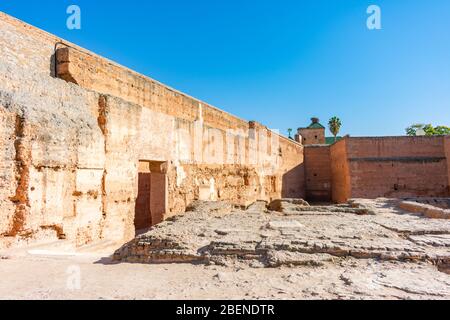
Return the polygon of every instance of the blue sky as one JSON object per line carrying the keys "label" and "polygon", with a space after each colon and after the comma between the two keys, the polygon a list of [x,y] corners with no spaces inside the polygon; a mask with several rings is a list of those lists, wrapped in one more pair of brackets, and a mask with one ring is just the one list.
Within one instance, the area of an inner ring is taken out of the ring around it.
{"label": "blue sky", "polygon": [[[133,0],[121,1],[99,0],[48,0],[32,1],[2,0],[0,10],[82,46],[247,120],[255,120],[280,131],[307,125],[311,116],[317,116],[325,123],[333,116],[339,116],[343,122],[342,134],[357,136],[402,135],[408,125],[419,122],[450,126],[450,1],[446,0],[303,0],[188,0]],[[66,8],[71,4],[79,4],[82,14],[82,30],[68,30],[66,26]],[[382,13],[382,30],[368,30],[366,26],[367,7],[372,4],[380,6]]]}

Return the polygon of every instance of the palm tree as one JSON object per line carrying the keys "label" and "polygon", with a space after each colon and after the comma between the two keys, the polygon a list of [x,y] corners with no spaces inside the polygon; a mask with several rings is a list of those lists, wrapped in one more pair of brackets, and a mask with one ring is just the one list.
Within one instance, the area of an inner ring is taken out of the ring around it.
{"label": "palm tree", "polygon": [[291,134],[293,130],[294,129],[290,128],[286,131],[288,131],[289,137],[291,139],[292,139],[292,135]]}
{"label": "palm tree", "polygon": [[335,116],[330,119],[328,124],[330,132],[334,135],[335,141],[336,143],[337,139],[337,136],[339,133],[342,124],[341,120],[337,117]]}

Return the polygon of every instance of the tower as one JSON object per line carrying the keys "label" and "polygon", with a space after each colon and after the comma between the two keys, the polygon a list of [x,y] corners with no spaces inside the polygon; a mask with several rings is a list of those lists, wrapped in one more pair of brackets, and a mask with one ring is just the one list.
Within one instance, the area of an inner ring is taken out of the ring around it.
{"label": "tower", "polygon": [[296,136],[296,140],[304,145],[309,145],[326,144],[325,133],[325,128],[320,122],[319,118],[313,117],[315,118],[311,118],[311,123],[308,127],[304,128],[298,128],[298,133]]}

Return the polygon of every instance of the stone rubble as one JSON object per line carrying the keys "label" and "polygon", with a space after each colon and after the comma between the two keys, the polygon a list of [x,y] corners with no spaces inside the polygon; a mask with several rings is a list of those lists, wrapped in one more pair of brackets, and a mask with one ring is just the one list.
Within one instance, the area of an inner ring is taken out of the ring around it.
{"label": "stone rubble", "polygon": [[[384,199],[371,200],[355,199],[344,205],[314,207],[302,202],[294,202],[289,199],[278,201],[269,205],[267,211],[258,203],[259,211],[251,207],[247,210],[242,210],[222,202],[208,202],[198,203],[184,215],[175,217],[159,225],[120,248],[113,256],[116,261],[139,263],[196,263],[226,265],[242,263],[252,266],[272,268],[282,266],[318,266],[350,258],[409,263],[431,263],[445,273],[450,263],[450,221],[423,217],[403,210],[398,205],[399,201]],[[274,207],[279,211],[271,211]]]}
{"label": "stone rubble", "polygon": [[[424,216],[429,218],[440,219],[450,219],[450,209],[448,209],[448,202],[434,203],[434,205],[412,201],[402,201],[399,206],[401,208],[407,211],[416,213]],[[437,207],[440,205],[441,207]],[[447,207],[447,209],[444,208]]]}

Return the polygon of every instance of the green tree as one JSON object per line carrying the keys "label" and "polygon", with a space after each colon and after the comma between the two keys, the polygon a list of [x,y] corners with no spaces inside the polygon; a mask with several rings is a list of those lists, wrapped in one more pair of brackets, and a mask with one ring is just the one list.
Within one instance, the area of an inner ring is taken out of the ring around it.
{"label": "green tree", "polygon": [[289,137],[291,140],[292,138],[292,133],[293,129],[291,128],[290,128],[286,131],[288,131]]}
{"label": "green tree", "polygon": [[335,116],[330,119],[328,124],[330,132],[332,133],[335,139],[335,143],[337,140],[337,135],[338,135],[341,128],[342,124],[341,120],[337,117]]}
{"label": "green tree", "polygon": [[438,135],[450,135],[450,127],[446,126],[438,126],[434,128],[435,134]]}
{"label": "green tree", "polygon": [[424,130],[425,125],[423,124],[414,124],[406,128],[406,134],[409,136],[416,136],[418,131],[420,130]]}
{"label": "green tree", "polygon": [[426,136],[445,135],[450,135],[450,127],[444,126],[438,126],[434,127],[433,125],[429,124],[414,124],[407,128],[406,127],[406,132],[408,136],[417,136],[418,132],[422,131]]}

